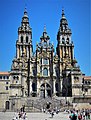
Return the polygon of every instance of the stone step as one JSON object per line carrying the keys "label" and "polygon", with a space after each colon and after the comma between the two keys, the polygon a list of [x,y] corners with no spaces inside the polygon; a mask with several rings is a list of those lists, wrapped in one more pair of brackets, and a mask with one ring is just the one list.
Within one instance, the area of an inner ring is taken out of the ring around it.
{"label": "stone step", "polygon": [[30,97],[32,98],[27,98],[25,104],[26,110],[29,111],[27,110],[31,111],[35,109],[35,111],[38,110],[36,111],[40,111],[43,109],[41,108],[46,108],[47,104],[51,103],[50,104],[51,109],[52,108],[56,108],[60,109],[64,106],[66,105],[66,101],[64,97],[64,99],[62,98],[56,98],[58,97],[52,98],[44,98]]}

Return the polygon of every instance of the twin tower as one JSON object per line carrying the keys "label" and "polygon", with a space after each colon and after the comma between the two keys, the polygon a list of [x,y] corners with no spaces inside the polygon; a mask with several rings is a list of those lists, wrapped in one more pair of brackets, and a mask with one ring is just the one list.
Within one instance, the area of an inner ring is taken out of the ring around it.
{"label": "twin tower", "polygon": [[28,15],[26,10],[25,8],[24,15],[22,18],[21,26],[18,29],[18,39],[16,42],[16,55],[12,62],[12,64],[10,74],[10,96],[29,97],[43,97],[43,98],[55,96],[70,97],[74,95],[79,94],[77,91],[81,91],[81,87],[77,87],[78,84],[79,86],[82,82],[82,72],[81,72],[76,60],[74,57],[74,45],[71,39],[72,32],[68,25],[68,23],[64,13],[64,10],[62,10],[62,16],[60,20],[60,24],[57,35],[57,41],[56,54],[54,51],[54,45],[50,43],[50,38],[47,33],[46,29],[45,27],[43,33],[40,39],[40,43],[36,44],[36,48],[35,52],[33,51],[32,38],[32,28],[30,27]]}

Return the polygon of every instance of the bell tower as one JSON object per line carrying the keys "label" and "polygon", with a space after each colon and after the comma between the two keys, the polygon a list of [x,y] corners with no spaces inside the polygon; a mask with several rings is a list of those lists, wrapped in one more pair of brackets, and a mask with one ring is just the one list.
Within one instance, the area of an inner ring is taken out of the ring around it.
{"label": "bell tower", "polygon": [[25,57],[30,58],[32,55],[32,48],[33,50],[32,41],[32,30],[29,24],[29,20],[26,8],[25,7],[24,16],[23,15],[21,25],[18,29],[18,39],[16,43],[16,58],[21,58],[25,56]]}
{"label": "bell tower", "polygon": [[73,69],[74,63],[75,65],[73,58],[74,60],[74,47],[73,43],[71,39],[71,34],[72,36],[71,30],[68,25],[68,22],[65,16],[64,10],[62,10],[62,17],[60,21],[60,24],[57,36],[57,42],[58,40],[57,49],[57,54],[59,59],[58,60],[58,67],[60,75],[60,79],[59,77],[60,80],[59,80],[61,84],[61,92],[62,96],[67,97],[67,96],[70,97],[72,96],[72,87],[71,72],[70,74],[72,67]]}
{"label": "bell tower", "polygon": [[72,36],[71,30],[68,26],[68,23],[64,13],[64,10],[62,10],[62,17],[60,21],[60,25],[57,36],[57,42],[58,40],[57,49],[57,53],[59,58],[61,62],[62,63],[60,67],[61,67],[62,71],[65,67],[69,66],[70,67],[74,66],[73,65],[72,61],[73,63],[74,54],[74,49],[73,51],[74,47],[73,42],[71,40],[71,34]]}
{"label": "bell tower", "polygon": [[[74,44],[73,44],[71,36],[72,34],[71,30],[68,25],[68,22],[65,16],[64,10],[62,10],[62,16],[60,20],[60,24],[57,36],[57,40],[58,42],[57,47],[56,51],[57,49],[58,61],[58,67],[60,75],[61,91],[63,97],[72,97],[73,94],[74,96],[76,89],[73,87],[77,85],[75,84],[80,84],[82,77],[81,79],[82,75],[82,72],[81,74],[80,68],[77,64],[77,62],[74,56]],[[76,82],[75,83],[75,78],[79,80]],[[80,88],[79,90],[81,90]]]}
{"label": "bell tower", "polygon": [[10,82],[11,86],[10,84],[11,88],[11,92],[10,94],[14,96],[18,95],[19,96],[23,96],[28,95],[28,92],[26,91],[30,91],[30,78],[29,80],[30,72],[31,60],[33,51],[32,40],[32,30],[29,24],[29,20],[26,8],[25,8],[23,17],[22,18],[21,26],[18,29],[18,40],[16,42],[16,55],[12,62],[11,70],[10,74],[11,80]]}

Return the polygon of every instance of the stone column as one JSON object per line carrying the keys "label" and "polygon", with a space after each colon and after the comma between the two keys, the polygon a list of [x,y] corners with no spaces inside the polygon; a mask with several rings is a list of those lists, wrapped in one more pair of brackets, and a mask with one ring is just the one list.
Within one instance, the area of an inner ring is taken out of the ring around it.
{"label": "stone column", "polygon": [[45,97],[47,97],[47,91],[46,82],[45,85]]}
{"label": "stone column", "polygon": [[25,44],[23,50],[25,55],[26,55],[26,51]]}
{"label": "stone column", "polygon": [[32,81],[30,79],[30,95],[31,97],[32,89]]}
{"label": "stone column", "polygon": [[28,59],[29,57],[28,45],[26,48],[27,56]]}
{"label": "stone column", "polygon": [[57,94],[56,93],[55,84],[55,78],[53,81],[53,95]]}
{"label": "stone column", "polygon": [[26,79],[23,74],[21,77],[20,75],[21,83],[21,87],[22,85],[21,91],[21,95],[24,96],[25,96],[25,87],[24,89],[25,83],[25,79]]}
{"label": "stone column", "polygon": [[20,45],[19,47],[19,58],[20,56]]}
{"label": "stone column", "polygon": [[20,45],[20,58],[22,55],[22,49]]}
{"label": "stone column", "polygon": [[62,46],[63,57],[64,59],[64,46]]}
{"label": "stone column", "polygon": [[41,87],[40,89],[40,84],[38,78],[37,81],[37,93],[39,98],[41,96],[40,91]]}
{"label": "stone column", "polygon": [[70,51],[70,47],[69,45],[68,50],[69,57],[71,60]]}
{"label": "stone column", "polygon": [[60,89],[61,95],[62,93],[62,77],[60,80],[60,87],[61,85]]}
{"label": "stone column", "polygon": [[18,59],[20,55],[19,45],[18,48],[18,52],[17,50],[18,53],[18,57],[17,55]]}
{"label": "stone column", "polygon": [[72,59],[74,59],[74,50],[72,46]]}
{"label": "stone column", "polygon": [[17,45],[16,56],[18,59],[20,56],[20,49],[19,45]]}

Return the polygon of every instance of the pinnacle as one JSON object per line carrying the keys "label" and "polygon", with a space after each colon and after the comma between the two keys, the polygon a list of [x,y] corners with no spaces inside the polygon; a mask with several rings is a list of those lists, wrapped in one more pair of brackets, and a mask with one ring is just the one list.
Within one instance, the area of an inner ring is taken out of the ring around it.
{"label": "pinnacle", "polygon": [[62,18],[65,18],[64,8],[63,10],[62,8]]}
{"label": "pinnacle", "polygon": [[28,17],[27,13],[27,9],[25,7],[24,13],[24,17]]}
{"label": "pinnacle", "polygon": [[46,32],[46,25],[44,25],[44,32]]}

